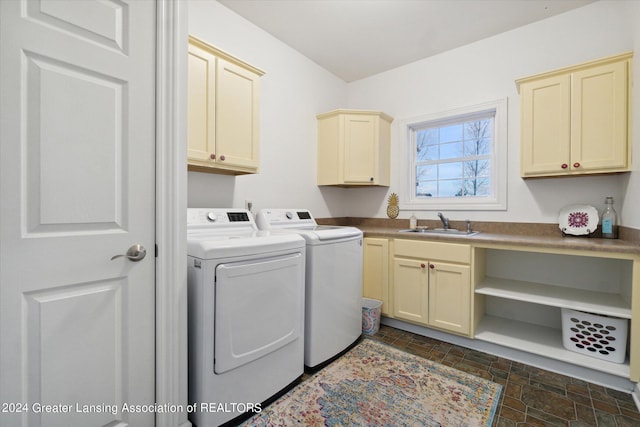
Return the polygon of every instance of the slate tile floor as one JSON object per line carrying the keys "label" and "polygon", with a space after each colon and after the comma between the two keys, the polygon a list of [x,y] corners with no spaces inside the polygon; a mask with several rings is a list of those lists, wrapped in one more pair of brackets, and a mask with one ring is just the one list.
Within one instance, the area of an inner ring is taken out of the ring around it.
{"label": "slate tile floor", "polygon": [[631,395],[576,379],[536,368],[506,359],[382,325],[379,332],[372,338],[406,351],[426,358],[499,383],[503,386],[500,403],[493,425],[495,427],[530,426],[559,426],[582,427],[586,426],[613,427],[640,426],[640,415]]}

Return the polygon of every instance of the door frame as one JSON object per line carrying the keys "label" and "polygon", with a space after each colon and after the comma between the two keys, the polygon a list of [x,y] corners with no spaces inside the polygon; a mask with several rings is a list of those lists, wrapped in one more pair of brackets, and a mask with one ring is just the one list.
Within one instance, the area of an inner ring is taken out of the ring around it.
{"label": "door frame", "polygon": [[175,405],[184,410],[156,413],[156,427],[191,427],[186,409],[188,404],[187,305],[186,239],[187,179],[186,157],[187,121],[187,55],[188,37],[187,2],[180,0],[156,0],[157,29],[156,52],[156,243],[157,247],[156,262],[156,375],[156,404],[161,405]]}

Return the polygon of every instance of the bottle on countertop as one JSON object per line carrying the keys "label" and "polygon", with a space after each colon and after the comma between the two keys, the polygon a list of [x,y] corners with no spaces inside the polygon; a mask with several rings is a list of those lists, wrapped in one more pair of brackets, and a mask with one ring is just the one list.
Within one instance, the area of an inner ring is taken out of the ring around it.
{"label": "bottle on countertop", "polygon": [[417,219],[413,213],[409,219],[410,223],[410,229],[413,230],[417,228]]}
{"label": "bottle on countertop", "polygon": [[602,215],[602,237],[605,238],[615,239],[618,238],[618,232],[617,215],[615,210],[613,206],[614,202],[613,197],[606,197],[605,202],[605,208]]}

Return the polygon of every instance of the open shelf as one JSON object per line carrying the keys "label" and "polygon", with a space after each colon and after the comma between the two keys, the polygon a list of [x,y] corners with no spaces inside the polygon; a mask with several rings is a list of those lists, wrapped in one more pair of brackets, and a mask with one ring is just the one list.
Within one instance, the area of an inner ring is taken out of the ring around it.
{"label": "open shelf", "polygon": [[631,319],[631,309],[628,303],[618,294],[608,293],[564,287],[531,282],[489,277],[485,277],[480,283],[476,284],[475,293],[538,304],[589,312],[604,315]]}
{"label": "open shelf", "polygon": [[528,352],[533,354],[622,377],[629,378],[633,369],[638,370],[637,356],[634,352],[634,336],[632,330],[624,349],[627,354],[625,363],[618,363],[569,350],[563,347],[562,309],[566,309],[632,321],[632,295],[637,272],[636,260],[604,253],[587,252],[583,255],[576,253],[568,254],[506,247],[492,248],[475,248],[473,252],[474,323],[474,338],[483,341]]}
{"label": "open shelf", "polygon": [[558,329],[516,321],[512,319],[507,319],[489,315],[485,315],[476,329],[475,338],[484,341],[516,349],[524,349],[531,353],[597,370],[621,377],[630,378],[630,369],[628,356],[625,363],[619,364],[591,357],[567,350],[562,346],[562,331]]}

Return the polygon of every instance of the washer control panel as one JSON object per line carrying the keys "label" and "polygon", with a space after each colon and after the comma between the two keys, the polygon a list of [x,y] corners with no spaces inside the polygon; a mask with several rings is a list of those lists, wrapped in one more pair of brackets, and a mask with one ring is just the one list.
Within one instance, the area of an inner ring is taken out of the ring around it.
{"label": "washer control panel", "polygon": [[261,209],[257,215],[256,220],[259,228],[263,230],[273,228],[299,226],[313,226],[318,225],[308,209]]}

